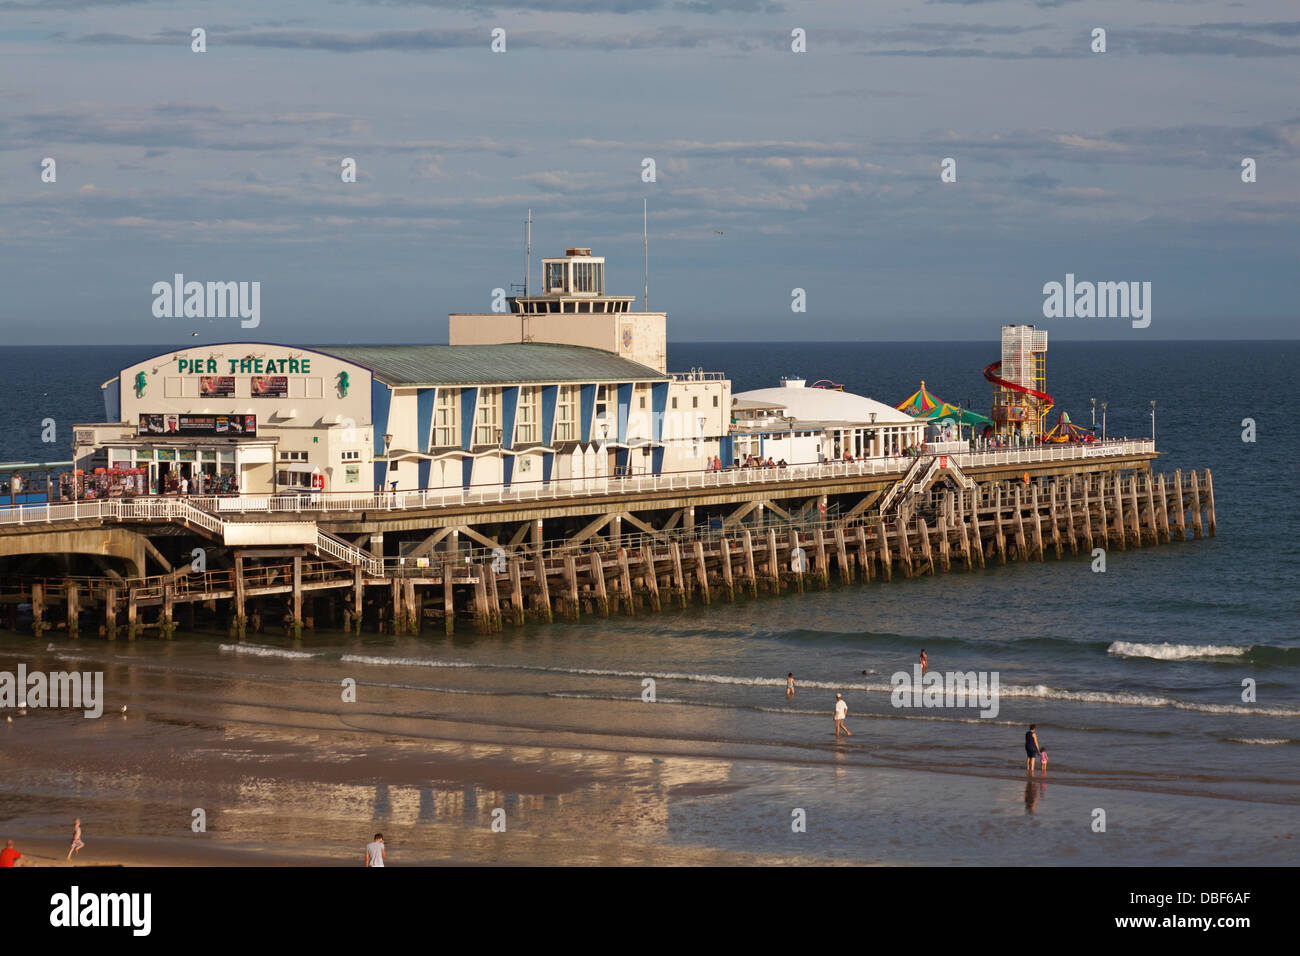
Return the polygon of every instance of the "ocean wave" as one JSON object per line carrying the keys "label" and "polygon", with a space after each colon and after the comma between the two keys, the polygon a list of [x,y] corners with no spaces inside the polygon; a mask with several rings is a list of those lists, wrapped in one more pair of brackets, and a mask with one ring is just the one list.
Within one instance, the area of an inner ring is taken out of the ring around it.
{"label": "ocean wave", "polygon": [[1282,745],[1300,743],[1300,741],[1283,738],[1241,738],[1232,737],[1226,738],[1228,742],[1250,745]]}
{"label": "ocean wave", "polygon": [[258,645],[238,645],[220,644],[219,652],[241,654],[252,656],[291,659],[312,659],[326,656],[320,652],[298,651]]}
{"label": "ocean wave", "polygon": [[1147,644],[1116,641],[1109,646],[1108,653],[1113,655],[1127,657],[1142,657],[1160,660],[1187,660],[1212,657],[1244,657],[1251,653],[1252,646],[1223,645]]}

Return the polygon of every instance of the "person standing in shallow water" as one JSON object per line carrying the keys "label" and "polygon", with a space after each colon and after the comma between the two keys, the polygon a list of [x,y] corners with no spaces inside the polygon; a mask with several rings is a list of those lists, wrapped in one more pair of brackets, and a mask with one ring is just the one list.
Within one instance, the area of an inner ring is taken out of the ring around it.
{"label": "person standing in shallow water", "polygon": [[919,663],[921,667],[921,672],[923,676],[928,672],[928,658],[925,649],[922,649],[919,658]]}
{"label": "person standing in shallow water", "polygon": [[851,732],[846,727],[843,722],[847,715],[847,704],[843,699],[841,694],[837,694],[834,715],[836,738],[838,739],[842,730],[846,736],[851,736]]}
{"label": "person standing in shallow water", "polygon": [[786,689],[787,697],[793,697],[795,690],[795,680],[791,671],[787,676],[787,685]]}
{"label": "person standing in shallow water", "polygon": [[1036,735],[1036,724],[1031,724],[1028,731],[1025,735],[1025,748],[1027,756],[1027,775],[1033,775],[1033,766],[1035,758],[1038,757],[1041,749]]}

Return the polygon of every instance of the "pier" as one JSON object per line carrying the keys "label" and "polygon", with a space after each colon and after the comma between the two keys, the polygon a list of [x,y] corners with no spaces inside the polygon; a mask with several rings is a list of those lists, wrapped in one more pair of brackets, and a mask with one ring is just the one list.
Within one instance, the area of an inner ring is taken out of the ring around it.
{"label": "pier", "polygon": [[146,498],[32,506],[0,512],[0,556],[49,555],[56,535],[68,573],[51,573],[47,556],[30,574],[11,570],[0,579],[0,625],[18,630],[20,606],[30,606],[31,632],[132,639],[196,629],[225,631],[237,640],[266,630],[299,636],[312,628],[372,629],[395,634],[495,632],[508,625],[650,614],[674,608],[997,566],[1154,546],[1216,535],[1213,483],[1209,471],[1155,475],[1151,442],[1124,442],[1098,446],[1060,447],[608,480],[596,489],[574,481],[447,493],[416,492],[316,497]]}

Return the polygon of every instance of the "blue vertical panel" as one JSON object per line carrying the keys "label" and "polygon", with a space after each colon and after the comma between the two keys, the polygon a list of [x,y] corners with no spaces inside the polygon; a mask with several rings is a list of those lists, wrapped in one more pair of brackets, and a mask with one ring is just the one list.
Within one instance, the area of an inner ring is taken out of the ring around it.
{"label": "blue vertical panel", "polygon": [[[663,439],[663,420],[667,404],[669,384],[668,382],[661,382],[652,384],[652,418],[653,424],[652,441],[659,444]],[[656,474],[659,468],[655,468]]]}
{"label": "blue vertical panel", "polygon": [[385,484],[385,478],[388,465],[384,462],[374,463],[374,475],[375,489],[381,491],[389,490]]}
{"label": "blue vertical panel", "polygon": [[554,452],[544,452],[542,460],[542,468],[543,482],[550,482],[552,473],[554,456]]}
{"label": "blue vertical panel", "polygon": [[734,436],[728,435],[722,437],[720,441],[721,448],[720,453],[721,462],[725,466],[729,466],[733,463],[735,455],[734,448]]}
{"label": "blue vertical panel", "polygon": [[662,473],[665,450],[662,446],[652,448],[652,474],[657,475],[663,474]]}
{"label": "blue vertical panel", "polygon": [[629,457],[629,450],[626,448],[618,448],[616,451],[616,467],[619,475],[626,475]]}
{"label": "blue vertical panel", "polygon": [[429,459],[421,459],[417,461],[418,477],[418,488],[423,490],[428,488],[432,461]]}
{"label": "blue vertical panel", "polygon": [[468,488],[471,483],[474,461],[473,457],[468,456],[462,457],[462,481],[463,487]]}
{"label": "blue vertical panel", "polygon": [[106,415],[105,422],[114,423],[121,421],[121,394],[120,377],[111,381],[107,386],[102,389]]}
{"label": "blue vertical panel", "polygon": [[374,455],[379,456],[384,455],[383,436],[388,430],[389,411],[391,402],[391,391],[387,385],[372,376],[372,407],[371,412],[374,434]]}
{"label": "blue vertical panel", "polygon": [[430,450],[431,430],[435,403],[436,389],[432,388],[417,389],[417,440],[416,451],[426,453]]}
{"label": "blue vertical panel", "polygon": [[596,385],[592,384],[580,386],[580,423],[579,441],[584,443],[591,440],[591,431],[595,405]]}
{"label": "blue vertical panel", "polygon": [[507,488],[511,485],[513,470],[515,462],[515,455],[502,455],[502,462],[503,485]]}
{"label": "blue vertical panel", "polygon": [[507,449],[513,448],[514,428],[518,404],[519,386],[509,386],[501,388],[502,402],[502,446]]}
{"label": "blue vertical panel", "polygon": [[617,441],[624,444],[627,440],[628,422],[633,389],[633,384],[619,384],[617,392]]}
{"label": "blue vertical panel", "polygon": [[475,387],[461,389],[461,449],[468,452],[471,447],[477,399],[479,389]]}
{"label": "blue vertical panel", "polygon": [[558,386],[554,385],[542,387],[542,406],[541,437],[542,444],[548,447],[552,447],[555,414],[558,394]]}

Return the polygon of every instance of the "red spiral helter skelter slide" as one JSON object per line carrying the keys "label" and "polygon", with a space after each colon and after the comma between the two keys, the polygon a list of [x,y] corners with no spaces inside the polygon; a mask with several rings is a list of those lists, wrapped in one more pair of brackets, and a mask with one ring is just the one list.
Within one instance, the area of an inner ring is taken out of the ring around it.
{"label": "red spiral helter skelter slide", "polygon": [[1001,378],[1000,373],[1002,363],[1000,359],[986,367],[983,373],[985,378],[991,383],[1008,390],[1026,394],[1037,400],[1044,405],[1040,413],[1040,417],[1046,415],[1054,405],[1054,401],[1051,395],[1010,382]]}

